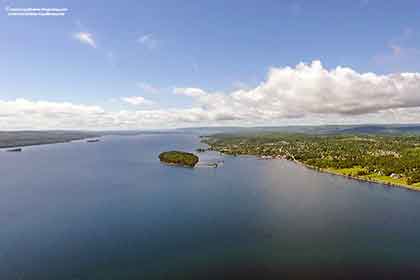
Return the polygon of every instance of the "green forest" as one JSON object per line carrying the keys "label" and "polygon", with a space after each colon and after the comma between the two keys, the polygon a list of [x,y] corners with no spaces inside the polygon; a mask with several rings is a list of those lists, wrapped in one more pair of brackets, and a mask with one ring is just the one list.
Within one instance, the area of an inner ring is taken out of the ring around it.
{"label": "green forest", "polygon": [[358,134],[320,135],[315,135],[292,133],[257,133],[255,134],[218,134],[203,138],[203,142],[209,145],[209,149],[232,155],[253,155],[265,158],[282,158],[296,161],[316,169],[369,180],[401,185],[420,186],[420,148],[420,136],[416,135],[362,135]]}
{"label": "green forest", "polygon": [[170,164],[180,165],[184,166],[193,167],[198,163],[199,159],[197,156],[191,153],[184,152],[180,151],[169,151],[167,152],[162,152],[159,156],[160,161],[163,162]]}

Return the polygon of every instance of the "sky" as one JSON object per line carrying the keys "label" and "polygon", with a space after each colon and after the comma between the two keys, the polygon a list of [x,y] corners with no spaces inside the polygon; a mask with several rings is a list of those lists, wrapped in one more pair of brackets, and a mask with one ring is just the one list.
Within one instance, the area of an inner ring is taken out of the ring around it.
{"label": "sky", "polygon": [[[60,1],[0,0],[3,8],[0,14],[0,129],[140,129],[203,126],[256,126],[369,123],[420,123],[420,0],[289,1],[246,1],[242,0],[182,1],[116,1],[78,0]],[[12,16],[10,12],[20,8],[55,8],[66,9],[64,16]]]}

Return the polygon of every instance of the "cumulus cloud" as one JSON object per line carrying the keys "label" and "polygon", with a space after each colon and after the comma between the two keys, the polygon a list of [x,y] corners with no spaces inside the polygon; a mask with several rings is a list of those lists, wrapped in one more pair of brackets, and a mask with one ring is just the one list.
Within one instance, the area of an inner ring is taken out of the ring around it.
{"label": "cumulus cloud", "polygon": [[197,97],[206,95],[206,93],[204,90],[197,88],[174,88],[174,93],[176,94],[183,95],[191,97]]}
{"label": "cumulus cloud", "polygon": [[121,98],[121,100],[132,105],[151,105],[153,102],[144,98],[145,97],[139,96],[131,96],[129,97],[125,97]]}
{"label": "cumulus cloud", "polygon": [[97,123],[106,113],[103,109],[98,106],[79,105],[66,102],[32,101],[25,99],[17,99],[9,101],[0,100],[0,127],[7,129],[36,128],[72,128],[95,127]]}
{"label": "cumulus cloud", "polygon": [[420,73],[405,73],[385,75],[377,75],[373,73],[359,73],[349,68],[340,67],[330,70],[325,69],[319,61],[314,61],[310,64],[299,63],[295,68],[287,67],[270,69],[267,80],[252,90],[241,90],[231,93],[228,97],[230,103],[234,106],[251,106],[262,115],[269,115],[277,117],[301,117],[311,114],[321,114],[354,115],[372,113],[388,109],[416,107],[420,106]]}
{"label": "cumulus cloud", "polygon": [[[301,63],[293,67],[271,68],[265,81],[253,88],[235,90],[231,92],[210,92],[197,88],[175,88],[174,93],[190,96],[194,104],[188,109],[181,108],[109,111],[97,106],[18,99],[11,101],[0,101],[0,128],[124,128],[165,127],[203,125],[271,125],[341,123],[384,123],[388,122],[413,123],[420,123],[420,73],[398,73],[386,75],[380,75],[373,73],[360,73],[345,67],[337,67],[333,69],[325,69],[319,60],[308,64]],[[135,105],[147,104],[148,100],[140,96],[123,97],[125,102]]]}
{"label": "cumulus cloud", "polygon": [[92,34],[87,32],[78,32],[74,34],[73,37],[82,43],[86,44],[94,48],[98,47],[97,46]]}
{"label": "cumulus cloud", "polygon": [[139,110],[131,111],[127,110],[115,111],[107,111],[98,106],[75,104],[64,102],[34,101],[24,99],[7,100],[0,100],[0,127],[3,129],[53,129],[57,128],[68,129],[91,129],[122,128],[135,129],[149,127],[172,127],[184,123],[196,122],[203,118],[203,111],[199,109],[186,109],[180,110],[176,109],[160,110]]}
{"label": "cumulus cloud", "polygon": [[215,119],[236,120],[275,120],[295,118],[312,118],[329,116],[331,118],[343,117],[347,118],[358,115],[377,113],[384,110],[416,107],[420,107],[420,73],[404,73],[385,75],[379,75],[372,73],[359,73],[349,68],[339,67],[329,70],[324,68],[320,61],[314,61],[310,64],[299,63],[296,67],[271,68],[268,74],[267,79],[256,87],[251,89],[239,89],[227,94],[219,93],[208,93],[201,89],[195,88],[177,88],[174,92],[194,97],[199,106]]}

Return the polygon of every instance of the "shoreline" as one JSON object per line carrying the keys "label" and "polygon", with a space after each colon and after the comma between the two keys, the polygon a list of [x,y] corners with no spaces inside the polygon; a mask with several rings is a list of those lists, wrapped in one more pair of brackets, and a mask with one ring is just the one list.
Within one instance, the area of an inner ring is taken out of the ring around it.
{"label": "shoreline", "polygon": [[[420,186],[415,186],[384,181],[377,179],[373,179],[353,176],[351,175],[346,175],[323,168],[318,167],[309,165],[294,159],[278,158],[271,158],[267,159],[263,158],[265,160],[274,160],[279,159],[288,161],[300,165],[304,167],[312,170],[318,172],[342,177],[367,183],[371,183],[378,184],[388,187],[401,188],[410,191],[420,192]],[[258,155],[248,154],[242,154],[240,155],[250,156],[254,157],[258,159],[259,157]],[[216,151],[224,155],[234,156],[235,155],[228,154],[218,151]]]}
{"label": "shoreline", "polygon": [[[95,138],[101,139],[102,137],[103,136],[100,136],[96,137],[86,137],[74,139],[64,140],[59,141],[47,142],[30,143],[19,145],[14,144],[8,145],[0,145],[0,151],[13,148],[20,148],[36,146],[50,145],[59,144],[64,144],[69,143],[86,140],[91,139],[97,139]],[[100,141],[95,141],[98,142]]]}
{"label": "shoreline", "polygon": [[403,184],[394,183],[380,180],[376,179],[372,179],[360,177],[349,175],[340,174],[340,173],[325,169],[326,168],[320,168],[303,163],[296,160],[287,160],[307,168],[318,172],[328,174],[342,177],[363,182],[378,184],[385,185],[383,186],[390,187],[401,188],[412,191],[416,191],[416,192],[420,191],[420,186],[415,186]]}

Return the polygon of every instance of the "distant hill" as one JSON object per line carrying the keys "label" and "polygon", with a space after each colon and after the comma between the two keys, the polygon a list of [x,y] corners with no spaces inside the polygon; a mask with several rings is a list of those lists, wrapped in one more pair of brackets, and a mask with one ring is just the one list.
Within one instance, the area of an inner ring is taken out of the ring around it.
{"label": "distant hill", "polygon": [[0,131],[0,148],[6,148],[27,146],[36,145],[47,144],[60,143],[83,139],[97,137],[101,135],[95,132],[73,131]]}
{"label": "distant hill", "polygon": [[333,125],[311,126],[290,126],[268,127],[201,127],[155,130],[118,130],[96,131],[81,131],[59,130],[29,131],[0,131],[0,148],[6,148],[45,144],[59,143],[90,138],[94,138],[109,135],[116,135],[125,136],[146,134],[182,134],[187,133],[199,135],[228,134],[244,134],[267,133],[292,133],[315,134],[317,135],[328,134],[420,134],[420,124],[394,124],[384,125],[370,124],[368,125]]}
{"label": "distant hill", "polygon": [[401,125],[398,124],[382,125],[368,124],[370,125],[332,125],[310,126],[290,126],[268,127],[208,127],[186,128],[176,129],[180,131],[188,133],[196,133],[202,135],[207,135],[223,133],[234,134],[246,134],[279,132],[282,133],[292,133],[315,134],[420,134],[420,124],[408,125],[409,124]]}
{"label": "distant hill", "polygon": [[386,126],[375,125],[372,125],[368,126],[362,126],[345,129],[340,132],[343,133],[351,133],[372,134],[420,134],[420,125],[406,126],[396,126],[392,125]]}
{"label": "distant hill", "polygon": [[61,130],[43,130],[33,131],[27,130],[25,131],[0,131],[0,148],[5,148],[29,146],[36,145],[60,143],[91,138],[95,138],[108,135],[121,136],[126,136],[155,134],[182,133],[174,130],[163,130],[159,131],[155,130],[146,131],[132,130],[120,130],[98,131],[83,131]]}

